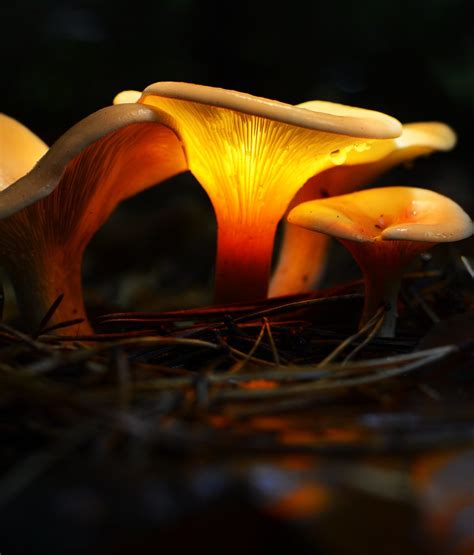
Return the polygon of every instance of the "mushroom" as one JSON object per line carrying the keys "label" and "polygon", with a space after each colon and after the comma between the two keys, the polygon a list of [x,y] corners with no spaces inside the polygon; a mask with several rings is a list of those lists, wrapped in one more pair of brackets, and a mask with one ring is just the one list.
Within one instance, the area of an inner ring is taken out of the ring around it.
{"label": "mushroom", "polygon": [[288,216],[290,223],[337,238],[350,252],[362,270],[365,286],[365,302],[360,325],[366,324],[382,305],[386,306],[385,320],[379,332],[380,336],[393,337],[397,315],[396,302],[403,271],[416,255],[438,243],[458,241],[468,237],[473,233],[472,221],[459,205],[449,198],[429,190],[407,187],[388,187],[379,189],[371,189],[339,196],[305,202],[292,209]]}
{"label": "mushroom", "polygon": [[0,162],[0,191],[6,188],[29,171],[36,161],[40,159],[48,150],[48,146],[38,137],[22,124],[5,114],[0,113],[0,142],[2,155]]}
{"label": "mushroom", "polygon": [[144,92],[126,91],[116,96],[115,103],[136,102],[150,106],[169,116],[169,124],[183,141],[189,168],[208,194],[215,210],[218,230],[215,288],[217,302],[228,302],[266,297],[276,227],[298,189],[312,176],[338,163],[354,148],[365,148],[375,140],[398,137],[402,126],[397,120],[378,112],[327,103],[318,110],[295,106],[234,91],[185,83],[161,82],[147,87]]}
{"label": "mushroom", "polygon": [[[119,202],[140,191],[187,169],[181,143],[172,130],[162,124],[163,120],[155,110],[145,106],[128,105],[107,107],[87,117],[71,128],[48,150],[44,143],[14,119],[2,115],[0,121],[0,133],[2,157],[0,175],[0,261],[11,278],[21,311],[32,329],[37,329],[43,317],[59,295],[64,294],[63,299],[53,315],[50,325],[86,317],[81,288],[81,264],[84,250],[93,235],[109,216]],[[75,326],[73,332],[77,334],[89,333],[91,329],[87,320]]]}
{"label": "mushroom", "polygon": [[[348,193],[370,183],[380,175],[398,164],[412,160],[416,157],[426,155],[438,150],[447,151],[453,148],[456,142],[456,137],[450,126],[437,122],[418,122],[404,125],[402,134],[399,138],[372,142],[366,150],[352,150],[342,165],[331,168],[313,177],[300,189],[291,202],[289,209],[309,200]],[[286,221],[277,264],[270,283],[269,296],[273,297],[301,293],[308,291],[315,287],[324,269],[328,240],[327,236],[309,231]],[[318,101],[308,103],[316,109],[322,103]]]}

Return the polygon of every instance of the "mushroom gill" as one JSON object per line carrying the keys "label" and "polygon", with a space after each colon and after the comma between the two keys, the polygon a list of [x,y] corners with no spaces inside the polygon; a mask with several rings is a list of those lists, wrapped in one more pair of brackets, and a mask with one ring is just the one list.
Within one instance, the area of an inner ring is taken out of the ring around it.
{"label": "mushroom gill", "polygon": [[142,93],[127,91],[117,96],[115,103],[136,102],[153,107],[169,115],[169,123],[183,142],[189,168],[208,194],[215,210],[218,232],[215,285],[217,302],[226,302],[266,297],[276,227],[299,188],[312,176],[340,162],[353,148],[364,148],[374,140],[396,137],[401,133],[401,127],[398,121],[381,113],[349,107],[329,104],[317,111],[233,91],[184,83],[160,82],[150,86]]}

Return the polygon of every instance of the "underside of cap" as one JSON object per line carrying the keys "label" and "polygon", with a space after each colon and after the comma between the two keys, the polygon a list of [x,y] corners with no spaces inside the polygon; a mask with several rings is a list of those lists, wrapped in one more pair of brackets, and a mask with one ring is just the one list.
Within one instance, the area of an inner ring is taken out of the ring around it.
{"label": "underside of cap", "polygon": [[[306,107],[292,105],[248,94],[230,90],[194,84],[177,82],[158,82],[147,87],[143,92],[142,101],[148,96],[157,96],[207,105],[231,110],[305,128],[363,138],[391,138],[398,137],[402,131],[402,127],[399,121],[387,115],[373,111],[321,102],[318,110]],[[339,106],[338,110],[333,108]]]}
{"label": "underside of cap", "polygon": [[8,217],[51,193],[57,186],[69,162],[84,149],[106,135],[134,123],[158,123],[166,126],[166,117],[158,111],[143,105],[133,104],[125,104],[105,108],[94,113],[80,121],[59,138],[31,170],[25,175],[0,192],[0,219]]}

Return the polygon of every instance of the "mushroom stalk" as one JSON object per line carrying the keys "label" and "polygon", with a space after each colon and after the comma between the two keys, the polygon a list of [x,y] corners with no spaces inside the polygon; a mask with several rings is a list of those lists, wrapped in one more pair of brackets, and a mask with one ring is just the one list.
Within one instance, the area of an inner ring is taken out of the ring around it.
{"label": "mushroom stalk", "polygon": [[417,254],[431,247],[433,243],[423,243],[419,242],[415,244],[405,241],[395,241],[385,242],[378,240],[372,242],[362,243],[340,239],[338,240],[350,251],[363,273],[365,286],[365,298],[363,310],[360,322],[360,327],[364,326],[374,315],[381,306],[385,307],[384,321],[378,333],[378,337],[394,337],[397,318],[397,300],[404,268],[410,263]]}
{"label": "mushroom stalk", "polygon": [[218,303],[224,303],[248,300],[262,299],[266,297],[271,264],[276,224],[268,225],[264,227],[253,221],[241,222],[231,222],[218,217],[218,237],[215,285],[215,298]]}
{"label": "mushroom stalk", "polygon": [[398,317],[397,302],[401,281],[401,276],[390,276],[390,280],[384,281],[384,278],[378,279],[364,273],[365,283],[365,297],[363,310],[359,326],[362,328],[374,315],[381,306],[385,307],[384,319],[381,327],[378,333],[378,337],[395,337],[396,322]]}
{"label": "mushroom stalk", "polygon": [[329,240],[327,236],[288,224],[283,231],[283,238],[277,265],[271,280],[269,290],[269,298],[304,293],[313,290],[321,280],[326,268],[327,254]]}
{"label": "mushroom stalk", "polygon": [[[325,235],[285,222],[277,263],[270,282],[268,296],[273,297],[303,293],[311,290],[321,278],[325,269],[326,254],[329,242],[329,238]],[[312,178],[298,191],[287,209],[287,214],[299,204],[325,196],[316,178]],[[317,175],[317,177],[328,175],[328,170]],[[341,170],[341,167],[334,167],[334,171]]]}
{"label": "mushroom stalk", "polygon": [[[269,297],[274,297],[308,292],[318,286],[326,266],[329,239],[326,235],[305,229],[285,221],[278,260],[269,286]],[[375,164],[361,164],[363,165],[335,166],[312,177],[297,193],[289,205],[287,212],[302,203],[345,193],[359,187],[364,181],[368,181],[375,175],[374,170]]]}
{"label": "mushroom stalk", "polygon": [[59,296],[63,294],[63,298],[48,323],[48,327],[68,321],[83,318],[83,322],[64,329],[68,335],[84,335],[94,333],[88,322],[83,301],[81,279],[82,252],[69,253],[63,249],[43,253],[36,251],[17,259],[14,265],[7,265],[6,269],[12,281],[21,313],[26,315],[30,331],[36,332],[48,310]]}

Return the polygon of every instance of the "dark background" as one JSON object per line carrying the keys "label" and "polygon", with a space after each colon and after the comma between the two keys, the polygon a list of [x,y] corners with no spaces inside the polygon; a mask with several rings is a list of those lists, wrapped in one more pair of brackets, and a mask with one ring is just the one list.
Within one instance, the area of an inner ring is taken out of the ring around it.
{"label": "dark background", "polygon": [[385,111],[404,121],[423,119],[441,119],[452,123],[462,135],[471,130],[474,95],[474,42],[471,4],[470,0],[386,1],[289,2],[278,8],[275,2],[253,2],[217,3],[193,0],[159,0],[155,2],[99,1],[24,0],[16,6],[7,6],[1,35],[3,59],[2,109],[24,121],[50,142],[78,119],[109,103],[117,92],[126,88],[140,89],[157,80],[187,81],[235,89],[292,103],[318,98],[348,103]]}
{"label": "dark background", "polygon": [[[124,89],[141,89],[153,82],[163,80],[186,81],[234,89],[291,103],[320,98],[384,111],[403,121],[440,120],[449,123],[458,132],[459,144],[454,151],[417,162],[413,170],[400,169],[383,178],[382,184],[409,184],[436,189],[453,197],[472,215],[474,209],[472,147],[474,92],[474,41],[471,2],[467,0],[320,2],[291,1],[279,7],[275,2],[211,2],[192,0],[161,0],[145,2],[86,0],[66,3],[56,0],[26,1],[3,8],[1,40],[3,82],[0,109],[24,123],[50,144],[73,123],[111,102],[116,93]],[[209,301],[215,234],[211,208],[206,197],[191,176],[181,176],[123,205],[92,242],[86,261],[86,281],[100,297],[118,306],[156,307],[198,304]],[[167,300],[157,302],[155,292],[168,290]],[[170,231],[177,218],[183,225]]]}

